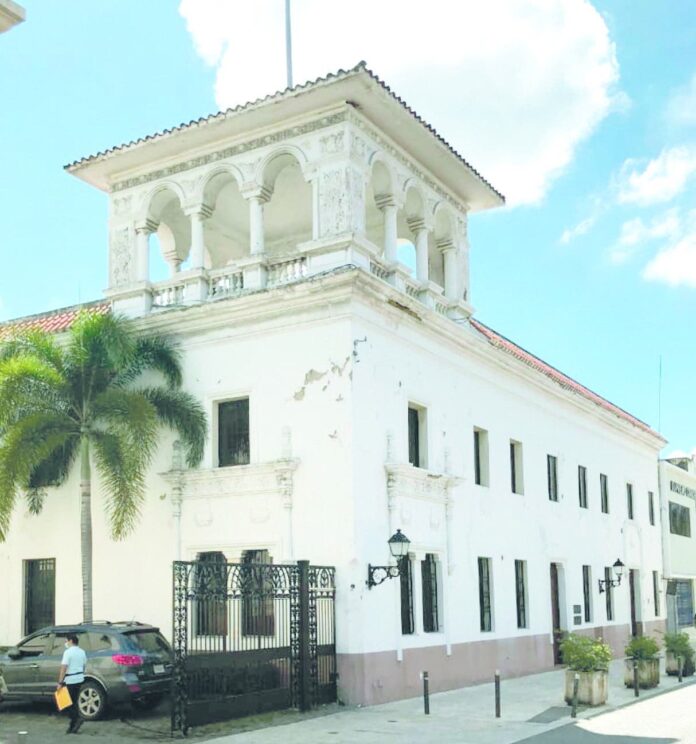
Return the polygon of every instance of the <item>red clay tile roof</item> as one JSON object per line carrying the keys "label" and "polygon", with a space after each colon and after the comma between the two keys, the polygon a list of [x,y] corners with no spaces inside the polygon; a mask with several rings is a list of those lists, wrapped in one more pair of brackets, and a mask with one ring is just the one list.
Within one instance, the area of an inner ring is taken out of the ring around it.
{"label": "red clay tile roof", "polygon": [[607,411],[635,426],[645,432],[666,441],[661,435],[644,422],[602,397],[545,362],[477,320],[471,319],[471,325],[477,330],[495,347],[509,354],[550,379],[566,390],[582,396]]}
{"label": "red clay tile roof", "polygon": [[394,93],[391,88],[370,69],[365,61],[361,61],[354,67],[348,70],[340,69],[336,72],[265,96],[261,98],[203,117],[161,131],[108,149],[72,162],[63,167],[70,171],[86,164],[129,149],[148,141],[160,139],[190,128],[208,124],[251,108],[270,103],[335,79],[343,78],[353,74],[364,72],[398,103],[458,159],[465,165],[468,170],[490,189],[504,202],[506,198],[486,180],[458,151],[399,96]]}
{"label": "red clay tile roof", "polygon": [[49,313],[45,313],[0,323],[0,340],[16,333],[31,330],[42,330],[52,333],[57,333],[68,330],[80,312],[86,310],[100,314],[110,313],[110,304],[102,301],[96,301],[53,311]]}

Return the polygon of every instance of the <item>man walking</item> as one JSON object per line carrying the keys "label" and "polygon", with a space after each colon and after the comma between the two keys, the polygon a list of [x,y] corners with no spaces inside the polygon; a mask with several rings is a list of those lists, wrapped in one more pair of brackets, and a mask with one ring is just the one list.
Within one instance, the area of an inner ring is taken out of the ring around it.
{"label": "man walking", "polygon": [[84,720],[79,716],[78,697],[81,685],[84,681],[84,673],[87,659],[84,651],[79,648],[79,639],[74,633],[67,636],[59,673],[58,688],[65,685],[69,692],[73,704],[68,708],[70,719],[70,723],[66,733],[77,733]]}

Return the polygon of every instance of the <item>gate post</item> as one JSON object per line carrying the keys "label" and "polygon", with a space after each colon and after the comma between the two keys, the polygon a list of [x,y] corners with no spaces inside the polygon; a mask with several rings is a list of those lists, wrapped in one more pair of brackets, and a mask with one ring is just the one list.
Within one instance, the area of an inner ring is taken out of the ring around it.
{"label": "gate post", "polygon": [[300,655],[298,688],[299,696],[299,711],[308,711],[311,707],[311,673],[309,611],[310,598],[309,575],[309,560],[298,560],[299,574],[299,635]]}

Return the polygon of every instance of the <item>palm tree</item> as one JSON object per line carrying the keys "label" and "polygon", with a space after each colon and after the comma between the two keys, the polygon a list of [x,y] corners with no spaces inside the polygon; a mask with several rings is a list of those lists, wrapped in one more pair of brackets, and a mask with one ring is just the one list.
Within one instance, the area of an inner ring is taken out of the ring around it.
{"label": "palm tree", "polygon": [[192,395],[182,391],[181,353],[171,339],[161,335],[138,335],[129,320],[109,314],[82,312],[71,327],[65,344],[44,331],[32,331],[14,336],[0,345],[0,542],[6,539],[17,494],[24,493],[31,513],[40,513],[48,487],[62,485],[79,459],[80,472],[81,550],[84,621],[92,621],[92,534],[91,497],[92,465],[97,467],[106,497],[106,506],[113,539],[122,539],[133,529],[145,494],[145,479],[162,423],[177,432],[190,467],[195,467],[202,459],[208,424],[203,407]]}

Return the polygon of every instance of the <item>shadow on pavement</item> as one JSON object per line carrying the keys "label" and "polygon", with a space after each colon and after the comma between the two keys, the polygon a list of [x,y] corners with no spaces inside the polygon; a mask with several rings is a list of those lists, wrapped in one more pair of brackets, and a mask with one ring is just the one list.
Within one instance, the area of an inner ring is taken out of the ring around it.
{"label": "shadow on pavement", "polygon": [[518,744],[667,744],[679,742],[679,739],[668,737],[639,737],[623,735],[614,735],[595,733],[579,727],[574,723],[521,740]]}

